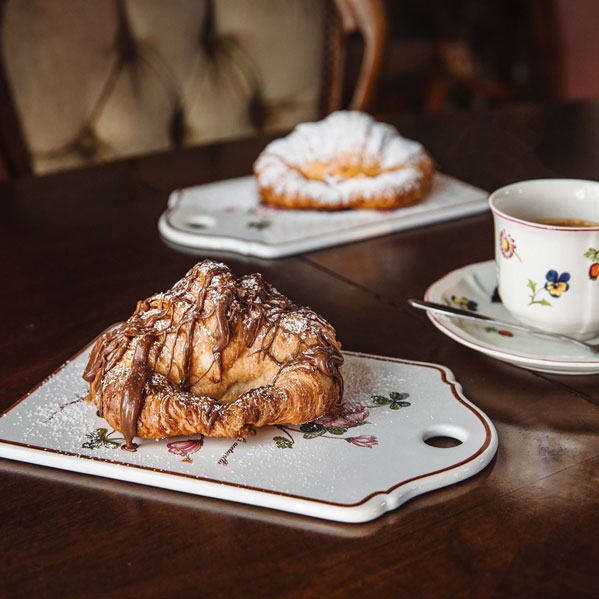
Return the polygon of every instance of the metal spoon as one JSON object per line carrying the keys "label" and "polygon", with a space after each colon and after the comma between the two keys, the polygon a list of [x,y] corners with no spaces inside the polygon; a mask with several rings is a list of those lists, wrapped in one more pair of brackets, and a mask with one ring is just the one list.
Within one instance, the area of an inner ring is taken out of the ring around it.
{"label": "metal spoon", "polygon": [[411,306],[428,311],[434,312],[466,319],[482,321],[489,323],[522,331],[536,335],[543,336],[573,343],[591,351],[595,354],[599,356],[599,344],[590,344],[568,336],[534,329],[518,324],[511,323],[499,320],[474,312],[472,312],[433,302],[413,299],[407,300]]}

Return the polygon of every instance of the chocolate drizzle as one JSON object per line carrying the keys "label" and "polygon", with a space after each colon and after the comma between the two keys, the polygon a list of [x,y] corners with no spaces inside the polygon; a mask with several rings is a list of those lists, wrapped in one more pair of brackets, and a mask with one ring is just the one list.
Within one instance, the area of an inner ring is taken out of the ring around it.
{"label": "chocolate drizzle", "polygon": [[[213,339],[211,348],[212,362],[202,376],[210,375],[222,380],[223,355],[231,341],[233,331],[241,324],[244,344],[263,358],[268,357],[281,366],[272,383],[290,366],[304,364],[312,366],[336,380],[341,398],[343,390],[343,382],[339,369],[343,362],[332,328],[324,319],[305,307],[299,308],[264,281],[259,273],[236,279],[225,265],[207,260],[196,265],[170,290],[139,302],[133,315],[125,322],[115,324],[104,332],[93,347],[83,377],[90,385],[101,416],[103,412],[103,388],[106,376],[121,360],[127,351],[131,352],[130,366],[122,386],[120,402],[120,428],[125,438],[127,448],[134,449],[133,439],[137,432],[137,423],[152,375],[160,358],[169,360],[168,377],[182,392],[191,389],[199,380],[191,381],[194,339],[197,327],[204,327]],[[271,352],[275,340],[282,330],[302,336],[312,332],[318,342],[282,365]],[[182,359],[173,373],[174,348],[178,343],[182,349]]]}
{"label": "chocolate drizzle", "polygon": [[343,396],[343,379],[339,369],[343,363],[343,357],[337,348],[333,345],[317,346],[309,349],[293,360],[291,360],[282,365],[274,379],[273,384],[277,381],[280,376],[287,370],[296,368],[303,363],[316,367],[319,371],[326,375],[334,378],[338,385],[340,398]]}
{"label": "chocolate drizzle", "polygon": [[132,440],[136,432],[136,425],[141,407],[141,400],[143,395],[143,391],[151,372],[147,362],[148,353],[153,342],[153,337],[147,334],[140,337],[136,345],[129,375],[124,384],[120,412],[121,430],[127,442],[127,447],[132,448]]}

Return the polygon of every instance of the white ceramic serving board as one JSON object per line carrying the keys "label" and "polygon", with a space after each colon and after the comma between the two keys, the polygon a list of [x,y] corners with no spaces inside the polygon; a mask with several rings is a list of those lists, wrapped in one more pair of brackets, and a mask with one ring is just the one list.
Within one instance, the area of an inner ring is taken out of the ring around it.
{"label": "white ceramic serving board", "polygon": [[[497,435],[491,421],[464,397],[451,372],[444,366],[345,352],[344,376],[346,389],[344,404],[318,421],[303,426],[265,427],[244,441],[195,437],[140,441],[136,453],[120,450],[121,434],[112,430],[85,399],[87,384],[80,378],[89,352],[83,351],[0,417],[0,457],[31,463],[344,522],[370,521],[416,495],[464,480],[485,468],[497,450]],[[430,446],[423,441],[434,436],[450,436],[462,443],[449,449]]]}
{"label": "white ceramic serving board", "polygon": [[222,250],[265,258],[275,258],[361,240],[477,213],[487,210],[487,193],[483,190],[446,175],[436,173],[429,191],[420,203],[395,210],[384,211],[368,210],[325,211],[277,209],[261,205],[255,181],[252,176],[223,181],[174,191],[170,196],[167,209],[160,217],[158,227],[163,237],[173,243],[199,249]]}

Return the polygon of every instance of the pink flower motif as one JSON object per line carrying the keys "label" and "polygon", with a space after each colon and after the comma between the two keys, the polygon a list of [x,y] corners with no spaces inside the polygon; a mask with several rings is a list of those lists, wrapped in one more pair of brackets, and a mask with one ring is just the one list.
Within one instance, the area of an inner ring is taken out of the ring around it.
{"label": "pink flower motif", "polygon": [[360,424],[368,417],[369,413],[365,406],[357,402],[350,402],[337,405],[330,409],[327,413],[316,420],[315,423],[329,429],[333,428],[338,429],[351,427]]}
{"label": "pink flower motif", "polygon": [[183,456],[182,462],[192,463],[192,461],[189,456],[199,450],[203,444],[203,438],[196,440],[175,441],[167,444],[168,452],[178,455]]}
{"label": "pink flower motif", "polygon": [[273,208],[261,206],[250,207],[252,208],[247,210],[247,214],[255,217],[261,219],[267,219],[271,217]]}
{"label": "pink flower motif", "polygon": [[505,258],[511,258],[515,253],[516,245],[512,237],[503,229],[500,233],[499,239],[499,243],[502,254]]}
{"label": "pink flower motif", "polygon": [[361,435],[363,436],[345,438],[345,440],[359,447],[371,448],[375,445],[378,445],[378,441],[376,437],[372,435]]}

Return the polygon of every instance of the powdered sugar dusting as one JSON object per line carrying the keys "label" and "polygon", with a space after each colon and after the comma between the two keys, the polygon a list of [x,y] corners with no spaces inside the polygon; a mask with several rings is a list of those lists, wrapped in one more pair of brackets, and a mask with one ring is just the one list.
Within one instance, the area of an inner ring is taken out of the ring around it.
{"label": "powdered sugar dusting", "polygon": [[[402,137],[392,125],[378,122],[368,115],[357,111],[337,111],[320,122],[299,124],[289,136],[271,142],[257,159],[254,168],[259,185],[279,195],[286,194],[291,197],[300,195],[323,204],[349,205],[356,196],[370,197],[416,186],[422,180],[422,174],[415,165],[428,157],[421,143]],[[376,166],[380,173],[372,176],[362,172],[356,176],[346,179],[325,173],[322,178],[315,179],[306,176],[303,170],[306,165],[330,163],[335,160],[340,160],[355,165],[359,171],[361,165]]]}

